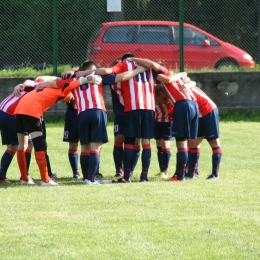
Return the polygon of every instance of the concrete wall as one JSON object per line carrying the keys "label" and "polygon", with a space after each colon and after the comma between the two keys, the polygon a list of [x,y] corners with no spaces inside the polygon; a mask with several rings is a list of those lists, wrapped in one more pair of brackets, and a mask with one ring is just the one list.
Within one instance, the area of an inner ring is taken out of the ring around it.
{"label": "concrete wall", "polygon": [[[207,94],[218,106],[220,111],[237,111],[260,110],[260,72],[254,71],[252,72],[216,72],[194,73],[188,73],[191,79],[197,82],[197,86]],[[0,101],[1,101],[12,92],[14,87],[28,78],[0,78]],[[63,114],[67,106],[58,101],[53,107],[48,110],[46,114],[53,114],[51,115]],[[107,109],[110,113],[112,109],[112,103],[110,95],[110,87],[104,87],[104,93]]]}
{"label": "concrete wall", "polygon": [[213,101],[218,105],[220,111],[227,110],[234,110],[238,111],[247,110],[260,110],[260,72],[254,71],[252,72],[222,72],[190,73],[188,74],[191,79],[197,82],[197,86],[203,90],[206,94],[210,96]]}

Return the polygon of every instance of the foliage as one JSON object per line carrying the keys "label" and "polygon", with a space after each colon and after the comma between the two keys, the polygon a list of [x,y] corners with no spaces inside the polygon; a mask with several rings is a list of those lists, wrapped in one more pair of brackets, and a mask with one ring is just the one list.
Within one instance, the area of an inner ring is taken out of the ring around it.
{"label": "foliage", "polygon": [[[31,66],[27,66],[29,67],[21,68],[12,68],[4,69],[0,70],[0,78],[9,77],[24,77],[28,76],[33,77],[44,75],[53,75],[53,67],[46,67],[42,69],[36,69]],[[253,69],[246,68],[228,67],[224,67],[217,69],[209,69],[205,68],[200,70],[188,69],[184,71],[188,72],[208,72],[212,71],[217,72],[238,71],[260,71],[260,66],[258,63],[257,66]],[[72,68],[73,66],[69,64],[65,65],[62,65],[58,66],[58,74],[59,74]]]}
{"label": "foliage", "polygon": [[[179,0],[146,0],[122,1],[122,11],[120,14],[112,13],[108,13],[106,9],[106,1],[99,1],[91,0],[87,1],[79,0],[74,1],[72,5],[70,0],[57,1],[57,14],[53,9],[53,1],[21,1],[15,0],[11,1],[3,0],[0,4],[0,9],[1,13],[0,20],[1,23],[0,32],[1,37],[0,42],[0,68],[19,68],[31,66],[41,67],[44,64],[52,65],[54,57],[53,51],[56,44],[58,51],[58,64],[64,64],[77,65],[86,59],[87,55],[87,47],[88,41],[93,31],[99,27],[102,22],[106,22],[117,19],[124,20],[179,20]],[[195,25],[224,40],[236,45],[249,52],[256,61],[258,52],[257,42],[259,33],[257,25],[258,15],[258,0],[243,1],[239,0],[215,0],[208,4],[208,0],[189,0],[184,2],[184,21]],[[53,22],[57,17],[57,31],[53,31]],[[53,43],[53,36],[58,38],[57,42]]]}

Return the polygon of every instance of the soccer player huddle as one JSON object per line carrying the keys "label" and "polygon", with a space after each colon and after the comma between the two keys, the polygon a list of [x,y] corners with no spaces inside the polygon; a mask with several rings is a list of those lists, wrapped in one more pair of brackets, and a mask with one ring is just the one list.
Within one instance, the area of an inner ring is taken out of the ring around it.
{"label": "soccer player huddle", "polygon": [[[222,153],[219,137],[218,109],[214,102],[202,91],[196,87],[196,82],[192,81],[185,72],[174,73],[161,64],[147,59],[137,58],[131,53],[127,53],[108,67],[99,69],[93,61],[86,61],[79,67],[62,73],[61,77],[43,76],[16,86],[13,93],[3,100],[0,105],[0,123],[2,144],[8,146],[1,159],[0,183],[8,182],[6,173],[16,152],[20,173],[20,184],[36,184],[29,174],[29,168],[32,148],[34,147],[36,161],[41,175],[41,185],[46,186],[57,185],[57,175],[52,173],[47,150],[45,125],[43,119],[42,114],[60,99],[67,104],[63,141],[69,143],[68,156],[72,171],[72,177],[79,179],[82,173],[83,184],[92,185],[100,184],[99,179],[103,177],[99,172],[101,149],[102,145],[108,142],[106,108],[103,93],[103,86],[110,85],[114,117],[114,137],[113,156],[115,167],[115,178],[122,183],[130,183],[138,160],[141,154],[142,169],[140,176],[140,182],[148,182],[148,175],[151,158],[151,146],[150,141],[153,137],[156,141],[158,162],[160,170],[157,177],[176,182],[183,182],[188,178],[193,179],[199,177],[198,164],[200,153],[200,145],[203,139],[207,140],[212,149],[212,171],[206,179],[217,179]],[[177,152],[176,157],[176,168],[173,176],[168,177],[168,169],[171,157],[171,150],[170,143],[172,139],[176,141]],[[78,157],[78,145],[79,141],[81,151]],[[81,174],[79,170],[78,161],[80,160]]]}

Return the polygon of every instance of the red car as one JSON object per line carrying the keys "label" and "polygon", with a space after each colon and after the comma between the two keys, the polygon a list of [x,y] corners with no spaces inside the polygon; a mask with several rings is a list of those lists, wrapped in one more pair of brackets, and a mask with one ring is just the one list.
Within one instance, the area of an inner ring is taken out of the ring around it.
{"label": "red car", "polygon": [[[120,21],[114,22],[103,23],[101,27],[93,34],[90,40],[87,51],[89,59],[102,66],[110,66],[113,61],[121,57],[125,52],[132,52],[138,57],[147,58],[156,61],[163,61],[165,65],[175,69],[179,68],[180,62],[179,57],[180,53],[179,42],[179,22],[163,21]],[[222,66],[231,66],[254,68],[255,63],[251,56],[245,51],[229,43],[223,41],[201,29],[190,24],[184,23],[184,64],[185,68],[197,69],[208,68],[218,68]]]}

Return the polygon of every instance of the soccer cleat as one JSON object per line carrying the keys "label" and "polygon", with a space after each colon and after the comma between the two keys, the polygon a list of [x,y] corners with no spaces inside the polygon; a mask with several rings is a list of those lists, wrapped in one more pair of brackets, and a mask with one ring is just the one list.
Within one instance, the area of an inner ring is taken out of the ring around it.
{"label": "soccer cleat", "polygon": [[168,178],[168,173],[167,173],[163,171],[164,172],[160,172],[156,174],[156,177],[166,179]]}
{"label": "soccer cleat", "polygon": [[103,177],[104,176],[100,173],[97,173],[95,177],[95,178],[102,179]]}
{"label": "soccer cleat", "polygon": [[99,185],[101,184],[97,181],[95,181],[93,182],[87,179],[85,179],[85,181],[84,179],[82,183],[88,185]]}
{"label": "soccer cleat", "polygon": [[169,181],[172,182],[185,182],[185,178],[180,180],[177,179],[177,175],[172,175],[174,176],[170,178]]}
{"label": "soccer cleat", "polygon": [[194,176],[185,176],[186,179],[192,179],[190,180],[195,179],[196,179],[196,178],[195,174]]}
{"label": "soccer cleat", "polygon": [[191,174],[193,173],[189,174],[191,173],[186,173],[185,176],[186,179],[196,179],[196,177],[195,173]]}
{"label": "soccer cleat", "polygon": [[140,182],[148,182],[150,180],[146,179],[140,179]]}
{"label": "soccer cleat", "polygon": [[78,179],[80,178],[80,174],[78,173],[77,173],[73,175],[73,178]]}
{"label": "soccer cleat", "polygon": [[127,180],[123,178],[121,178],[117,180],[119,181],[117,182],[122,183],[131,183],[131,180],[129,179]]}
{"label": "soccer cleat", "polygon": [[122,178],[123,177],[123,173],[121,172],[117,172],[114,177],[118,178]]}
{"label": "soccer cleat", "polygon": [[50,178],[49,182],[43,182],[42,180],[41,185],[44,186],[54,186],[59,184],[57,183],[51,179]]}
{"label": "soccer cleat", "polygon": [[59,177],[55,174],[53,173],[48,176],[52,179],[59,179]]}
{"label": "soccer cleat", "polygon": [[2,179],[1,181],[0,179],[0,184],[3,183],[8,183],[8,180],[6,179]]}
{"label": "soccer cleat", "polygon": [[20,184],[23,185],[35,185],[35,182],[30,178],[28,181],[20,180]]}
{"label": "soccer cleat", "polygon": [[168,173],[165,173],[164,171],[162,178],[164,179],[168,179]]}
{"label": "soccer cleat", "polygon": [[216,175],[212,173],[212,174],[207,177],[207,179],[218,179],[220,177]]}

